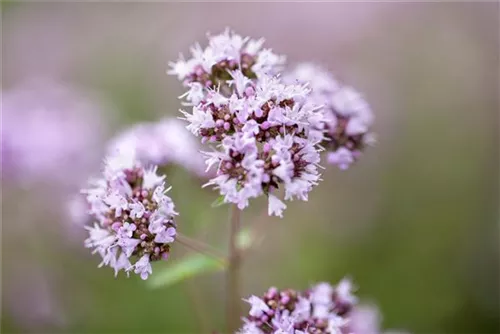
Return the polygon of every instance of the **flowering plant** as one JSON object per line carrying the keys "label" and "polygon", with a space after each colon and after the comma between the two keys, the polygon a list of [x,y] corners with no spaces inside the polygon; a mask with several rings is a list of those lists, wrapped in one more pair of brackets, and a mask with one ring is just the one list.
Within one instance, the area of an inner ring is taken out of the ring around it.
{"label": "flowering plant", "polygon": [[[227,332],[247,334],[278,333],[300,334],[307,333],[346,333],[369,334],[350,322],[357,299],[351,294],[351,282],[345,279],[335,287],[322,282],[303,292],[272,288],[261,298],[252,296],[245,300],[252,306],[242,326],[239,322],[241,301],[239,272],[246,249],[252,246],[252,240],[244,245],[239,240],[242,234],[240,212],[251,204],[249,200],[263,196],[267,197],[267,215],[283,217],[288,202],[297,199],[307,202],[309,194],[321,180],[320,170],[321,152],[327,151],[327,162],[345,170],[359,157],[366,146],[374,141],[370,132],[373,116],[370,107],[354,89],[342,86],[322,68],[304,62],[291,70],[285,69],[285,58],[264,47],[264,39],[243,38],[227,28],[223,33],[209,37],[208,45],[203,49],[198,43],[191,48],[191,57],[187,59],[181,55],[177,62],[171,62],[168,74],[175,75],[187,90],[181,96],[183,107],[180,118],[186,122],[186,133],[170,120],[137,126],[121,134],[110,143],[102,176],[91,181],[90,186],[84,190],[90,213],[96,221],[88,230],[90,235],[84,244],[102,257],[101,265],[111,266],[116,274],[121,270],[138,274],[146,280],[152,272],[151,262],[168,259],[173,243],[178,242],[204,255],[206,259],[215,258],[219,266],[227,271]],[[229,244],[227,257],[221,257],[208,245],[182,235],[174,218],[177,214],[172,200],[166,194],[165,176],[158,175],[157,165],[164,165],[171,162],[179,164],[209,180],[204,186],[213,186],[220,194],[217,204],[231,204]],[[197,263],[193,275],[214,267],[197,257],[176,266]],[[199,170],[200,158],[207,165],[206,175]],[[178,131],[176,144],[170,144],[173,130]],[[199,146],[206,145],[202,156],[196,155]],[[191,141],[199,137],[199,143]]]}

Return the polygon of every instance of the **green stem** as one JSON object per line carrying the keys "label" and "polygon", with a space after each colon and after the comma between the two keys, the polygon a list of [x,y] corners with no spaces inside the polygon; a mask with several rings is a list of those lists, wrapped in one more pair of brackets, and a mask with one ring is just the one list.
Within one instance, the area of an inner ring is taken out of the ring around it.
{"label": "green stem", "polygon": [[227,294],[226,309],[227,333],[230,334],[235,333],[239,326],[239,321],[241,313],[240,308],[241,304],[240,299],[240,279],[241,255],[236,244],[237,238],[240,228],[240,211],[234,203],[231,208],[230,221],[229,246],[229,259],[226,282],[227,286],[226,293]]}

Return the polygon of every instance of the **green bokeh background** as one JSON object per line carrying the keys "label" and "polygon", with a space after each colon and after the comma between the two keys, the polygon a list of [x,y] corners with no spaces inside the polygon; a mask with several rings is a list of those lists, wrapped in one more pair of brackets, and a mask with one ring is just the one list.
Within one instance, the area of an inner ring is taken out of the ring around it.
{"label": "green bokeh background", "polygon": [[[168,115],[177,116],[182,88],[175,78],[165,75],[166,64],[196,41],[204,43],[207,30],[216,33],[228,25],[244,35],[264,36],[275,52],[287,54],[290,63],[306,60],[319,62],[338,74],[339,78],[365,93],[375,112],[378,144],[368,150],[356,166],[345,172],[327,166],[321,183],[312,193],[308,202],[292,202],[282,220],[264,216],[265,202],[257,199],[243,215],[244,225],[253,222],[265,228],[266,236],[259,247],[247,257],[243,270],[244,295],[260,294],[270,286],[304,288],[317,281],[336,282],[346,275],[354,278],[361,300],[377,304],[384,318],[383,327],[405,329],[413,333],[499,333],[498,153],[499,67],[498,3],[70,3],[2,3],[2,87],[7,90],[34,74],[53,75],[99,92],[116,107],[104,116],[109,122],[109,137],[127,125]],[[2,195],[2,291],[16,283],[15,264],[32,262],[52,274],[64,324],[55,324],[49,319],[31,328],[9,312],[9,306],[2,297],[2,333],[46,332],[77,333],[204,333],[223,328],[224,274],[208,274],[160,290],[151,290],[137,277],[114,279],[110,269],[97,269],[98,259],[83,251],[82,240],[65,240],[56,222],[59,218],[49,208],[24,206],[23,211],[32,211],[37,227],[30,232],[18,231],[19,217],[11,206],[13,198],[20,207],[27,198],[41,196],[42,192],[16,193],[9,189]],[[168,167],[168,178],[184,235],[197,236],[224,251],[226,247],[228,207],[210,208],[217,194],[209,189],[200,189],[201,182],[178,167]],[[179,245],[173,247],[173,261],[189,253]],[[164,263],[155,265],[154,270],[169,266]]]}

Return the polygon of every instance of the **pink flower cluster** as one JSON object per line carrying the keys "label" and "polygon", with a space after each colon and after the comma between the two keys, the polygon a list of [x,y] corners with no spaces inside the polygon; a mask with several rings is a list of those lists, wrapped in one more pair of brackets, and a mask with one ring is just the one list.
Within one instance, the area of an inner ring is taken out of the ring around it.
{"label": "pink flower cluster", "polygon": [[[262,297],[252,296],[247,300],[251,307],[248,315],[244,320],[244,324],[238,333],[243,334],[342,334],[351,333],[349,326],[349,319],[357,298],[352,295],[352,286],[349,280],[344,279],[335,288],[327,283],[320,283],[304,291],[286,290],[279,290],[274,287],[270,288]],[[352,333],[356,334],[366,334],[364,333]]]}
{"label": "pink flower cluster", "polygon": [[298,291],[290,289],[280,290],[274,287],[270,288],[262,297],[252,296],[246,300],[251,307],[247,316],[243,319],[245,324],[236,334],[379,334],[383,333],[404,334],[408,332],[399,330],[381,331],[381,317],[377,308],[372,305],[357,305],[358,300],[352,293],[353,287],[349,279],[344,279],[334,286],[324,282],[317,284],[304,291]]}
{"label": "pink flower cluster", "polygon": [[[105,162],[104,177],[91,181],[91,187],[82,191],[86,194],[90,213],[96,221],[93,227],[87,227],[90,236],[85,242],[86,248],[93,248],[102,258],[101,266],[106,265],[112,267],[115,271],[115,276],[122,269],[128,272],[133,271],[143,279],[147,279],[148,275],[152,273],[152,268],[150,262],[162,259],[168,259],[171,244],[176,238],[176,225],[174,221],[175,212],[173,202],[165,193],[165,176],[157,176],[155,167],[146,169],[138,161],[133,151],[122,151],[108,157]],[[134,264],[130,262],[132,258],[138,259]]]}
{"label": "pink flower cluster", "polygon": [[365,147],[374,143],[374,136],[370,131],[374,118],[371,108],[359,92],[350,87],[343,86],[335,80],[333,76],[324,69],[311,63],[301,63],[285,75],[286,81],[290,83],[309,83],[312,92],[308,102],[322,105],[324,114],[325,140],[322,144],[328,152],[327,160],[329,164],[337,165],[340,169],[345,170],[360,157]]}
{"label": "pink flower cluster", "polygon": [[[306,84],[285,84],[276,73],[280,71],[283,57],[270,56],[270,50],[261,50],[262,40],[256,41],[243,38],[227,30],[222,34],[210,38],[209,45],[204,51],[198,44],[193,50],[193,59],[176,62],[169,73],[178,75],[190,89],[184,96],[192,109],[182,112],[189,124],[187,128],[203,142],[216,145],[216,150],[207,153],[207,165],[217,167],[217,176],[206,185],[214,185],[224,197],[224,202],[237,204],[240,209],[247,207],[250,199],[265,195],[269,198],[269,214],[281,216],[286,206],[278,196],[278,189],[283,189],[285,200],[299,199],[307,201],[309,192],[320,180],[318,166],[320,159],[318,144],[323,140],[323,114],[320,107],[307,102],[311,91]],[[192,75],[198,71],[211,74],[207,76]]]}
{"label": "pink flower cluster", "polygon": [[227,28],[223,33],[215,36],[208,35],[209,45],[204,49],[197,43],[191,49],[191,58],[186,61],[182,53],[178,61],[169,63],[171,68],[167,73],[178,77],[189,90],[185,95],[188,101],[195,105],[202,100],[208,89],[222,86],[226,87],[227,82],[231,79],[230,71],[240,70],[246,77],[254,79],[277,74],[282,68],[285,62],[285,57],[273,53],[271,49],[263,48],[264,39],[255,40],[248,37],[244,38]]}

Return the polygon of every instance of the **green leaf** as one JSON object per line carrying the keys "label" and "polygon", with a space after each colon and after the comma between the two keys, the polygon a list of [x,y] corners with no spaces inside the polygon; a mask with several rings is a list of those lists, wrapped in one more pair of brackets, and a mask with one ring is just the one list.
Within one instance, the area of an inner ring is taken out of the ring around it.
{"label": "green leaf", "polygon": [[224,202],[224,195],[223,197],[222,195],[218,197],[211,205],[212,209],[213,208],[219,207],[227,203]]}
{"label": "green leaf", "polygon": [[154,288],[167,287],[198,275],[213,272],[221,271],[225,269],[225,266],[216,260],[201,254],[192,254],[194,255],[187,256],[180,260],[168,265],[164,268],[156,272],[148,279],[147,283],[150,288]]}

